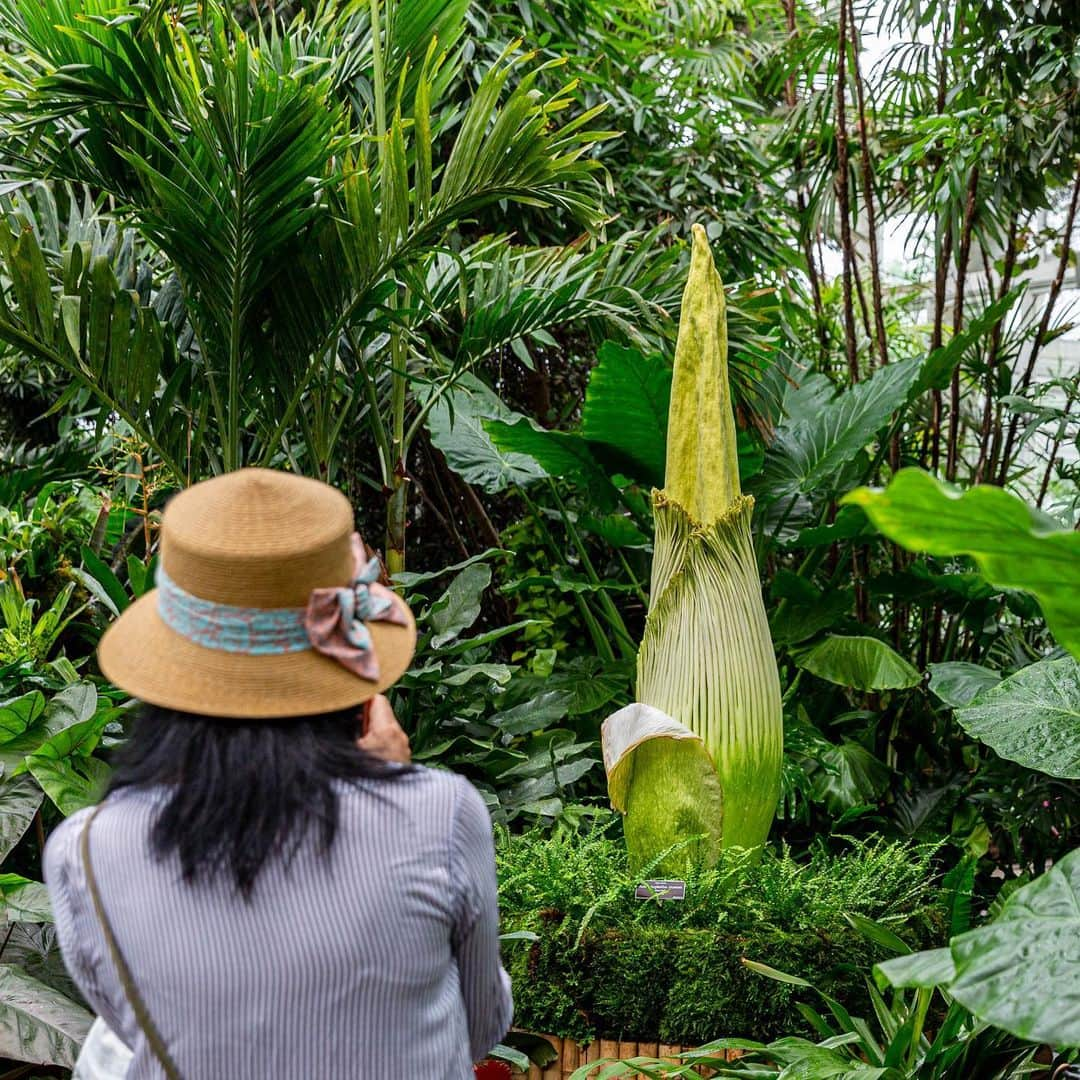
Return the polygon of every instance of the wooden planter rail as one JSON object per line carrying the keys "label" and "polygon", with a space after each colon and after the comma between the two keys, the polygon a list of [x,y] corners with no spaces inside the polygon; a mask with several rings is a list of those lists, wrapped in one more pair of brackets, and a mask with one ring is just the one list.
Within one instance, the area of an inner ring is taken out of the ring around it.
{"label": "wooden planter rail", "polygon": [[[557,1060],[543,1070],[536,1065],[531,1066],[528,1074],[529,1080],[566,1080],[582,1065],[603,1059],[627,1059],[637,1057],[661,1058],[677,1064],[681,1053],[695,1048],[675,1045],[604,1040],[596,1040],[585,1048],[573,1040],[544,1035],[558,1054]],[[727,1051],[726,1060],[734,1060],[741,1056],[741,1051]],[[713,1075],[712,1071],[702,1067],[701,1074],[706,1077]]]}

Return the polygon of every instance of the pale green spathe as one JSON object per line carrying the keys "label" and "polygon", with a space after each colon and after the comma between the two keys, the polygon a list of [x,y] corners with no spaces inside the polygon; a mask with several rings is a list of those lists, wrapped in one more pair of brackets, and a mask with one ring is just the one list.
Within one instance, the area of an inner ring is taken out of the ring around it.
{"label": "pale green spathe", "polygon": [[703,840],[663,862],[664,873],[677,873],[691,862],[712,863],[721,847],[758,847],[766,839],[779,796],[782,752],[782,717],[779,679],[749,530],[754,501],[740,490],[735,426],[728,380],[724,294],[702,227],[696,226],[677,344],[668,432],[665,487],[653,495],[656,530],[649,611],[637,663],[637,699],[700,738],[700,742],[643,729],[628,741],[618,771],[609,771],[609,791],[617,808],[625,812],[624,829],[632,864],[641,868],[667,848],[701,834]]}

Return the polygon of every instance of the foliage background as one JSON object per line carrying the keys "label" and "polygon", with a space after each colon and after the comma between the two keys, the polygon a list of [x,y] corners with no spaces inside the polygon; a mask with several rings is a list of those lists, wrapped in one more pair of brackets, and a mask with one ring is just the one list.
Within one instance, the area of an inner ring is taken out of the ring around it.
{"label": "foliage background", "polygon": [[[597,737],[601,718],[633,698],[632,663],[646,608],[652,527],[647,491],[661,479],[671,356],[691,223],[706,225],[728,293],[743,486],[756,496],[755,541],[785,693],[785,786],[773,835],[797,861],[869,836],[935,846],[934,871],[953,932],[961,932],[1078,842],[1078,677],[1067,650],[1075,615],[1079,370],[1044,377],[1046,359],[1072,327],[1069,287],[1080,180],[1076,157],[1078,13],[1071,4],[895,3],[880,12],[840,3],[556,0],[146,5],[121,16],[103,0],[0,0],[0,754],[1,886],[9,930],[0,957],[1,1047],[20,1060],[69,1062],[83,1021],[58,966],[40,883],[40,847],[51,824],[99,791],[129,706],[95,671],[91,651],[107,621],[151,584],[159,509],[177,486],[243,463],[295,469],[337,482],[352,496],[362,528],[421,616],[421,658],[393,699],[421,761],[462,770],[484,791],[497,824],[576,836],[607,813]],[[920,523],[942,519],[932,495],[900,508],[914,526],[901,536],[846,492],[885,483],[910,466],[964,488],[992,484],[1034,508],[1002,542],[1002,509],[964,518],[964,544],[926,544]],[[1014,574],[1043,564],[1049,532],[1058,553],[1034,593]],[[883,230],[906,239],[902,274],[884,265]],[[861,37],[875,30],[895,45],[871,65]],[[1039,746],[1065,747],[1049,768]]]}

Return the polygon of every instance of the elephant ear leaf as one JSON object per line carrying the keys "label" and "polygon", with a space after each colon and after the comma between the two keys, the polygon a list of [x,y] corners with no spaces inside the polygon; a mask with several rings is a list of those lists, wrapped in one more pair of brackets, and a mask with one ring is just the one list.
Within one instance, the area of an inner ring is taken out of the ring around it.
{"label": "elephant ear leaf", "polygon": [[605,341],[598,352],[599,362],[591,373],[582,416],[582,434],[591,445],[595,455],[614,471],[622,472],[647,485],[660,488],[664,482],[667,425],[672,383],[672,368],[659,356],[646,357],[636,350]]}
{"label": "elephant ear leaf", "polygon": [[969,735],[982,741],[1002,757],[1053,776],[1068,779],[1080,779],[1080,661],[1068,657],[1033,664],[979,694],[967,705],[955,710],[955,717]]}
{"label": "elephant ear leaf", "polygon": [[1057,1046],[1080,1047],[1080,982],[1075,975],[1080,968],[1080,851],[1071,852],[1040,877],[1011,895],[996,920],[952,939],[949,944],[956,975],[946,987],[950,995],[980,1018],[1021,1038]]}
{"label": "elephant ear leaf", "polygon": [[653,706],[635,703],[609,716],[603,725],[602,742],[611,803],[616,810],[636,820],[636,827],[626,831],[631,866],[651,866],[656,874],[683,874],[689,865],[705,865],[715,862],[719,851],[723,818],[723,793],[716,769],[701,738],[684,725]]}
{"label": "elephant ear leaf", "polygon": [[989,485],[973,487],[962,493],[945,485],[923,470],[912,468],[900,470],[883,491],[864,487],[850,492],[842,501],[860,506],[881,533],[907,549],[939,556],[970,556],[984,577],[998,587],[1023,590],[1036,596],[1048,625],[1062,646],[1075,656],[1080,656],[1080,591],[1074,585],[1080,578],[1080,533],[1058,527],[1056,523],[1003,489]]}

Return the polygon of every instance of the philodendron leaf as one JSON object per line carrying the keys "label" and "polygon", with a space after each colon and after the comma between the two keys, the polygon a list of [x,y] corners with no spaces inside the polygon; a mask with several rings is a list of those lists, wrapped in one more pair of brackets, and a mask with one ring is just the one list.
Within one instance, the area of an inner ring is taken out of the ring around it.
{"label": "philodendron leaf", "polygon": [[647,485],[660,488],[664,482],[666,436],[671,393],[672,367],[659,356],[645,356],[636,350],[605,341],[598,351],[598,363],[590,375],[582,416],[582,435],[593,445],[594,453],[613,470],[624,473]]}
{"label": "philodendron leaf", "polygon": [[618,493],[605,471],[597,462],[588,443],[582,436],[565,432],[547,430],[525,418],[521,418],[510,424],[499,420],[484,421],[483,426],[495,446],[504,452],[526,455],[535,461],[548,476],[562,478],[585,487],[603,513],[612,510],[617,503]]}
{"label": "philodendron leaf", "polygon": [[71,1068],[94,1018],[83,1007],[11,964],[0,964],[0,1056],[14,1060]]}
{"label": "philodendron leaf", "polygon": [[700,737],[659,709],[636,702],[607,717],[602,728],[602,743],[609,793],[613,807],[627,816],[626,840],[631,866],[639,870],[661,852],[669,852],[653,869],[655,875],[684,873],[688,865],[708,865],[716,861],[720,846],[723,820],[723,795],[716,769]]}
{"label": "philodendron leaf", "polygon": [[18,874],[0,874],[0,893],[7,922],[40,923],[51,923],[53,918],[46,886],[42,883],[28,879]]}
{"label": "philodendron leaf", "polygon": [[891,986],[899,989],[922,988],[927,989],[950,983],[955,976],[956,970],[950,949],[943,947],[894,957],[874,966],[875,978],[882,989]]}
{"label": "philodendron leaf", "polygon": [[429,624],[433,633],[430,647],[438,648],[453,640],[462,631],[468,628],[474,623],[480,612],[483,593],[490,583],[492,574],[489,566],[475,563],[465,567],[451,582],[447,589],[433,604],[429,613]]}
{"label": "philodendron leaf", "polygon": [[441,451],[450,467],[466,481],[493,495],[515,485],[523,487],[547,475],[534,459],[526,454],[502,450],[495,445],[484,426],[486,420],[514,421],[520,416],[511,410],[476,376],[467,373],[431,410],[427,418],[427,427],[433,444]]}
{"label": "philodendron leaf", "polygon": [[967,662],[945,662],[926,666],[930,676],[929,689],[948,706],[957,707],[968,705],[979,693],[998,684],[1001,680],[1000,672]]}
{"label": "philodendron leaf", "polygon": [[978,1017],[1021,1038],[1058,1047],[1080,1047],[1080,849],[1070,853],[1034,881],[1011,894],[995,921],[952,939],[949,947],[957,974],[947,987],[949,993]]}
{"label": "philodendron leaf", "polygon": [[955,710],[955,717],[969,735],[985,743],[1001,756],[1025,766],[1061,778],[1080,779],[1080,661],[1067,657],[1062,659],[1035,663],[976,696],[969,705]]}
{"label": "philodendron leaf", "polygon": [[849,461],[870,443],[892,415],[906,403],[921,367],[921,359],[913,358],[881,368],[870,378],[838,394],[824,376],[811,374],[785,402],[789,417],[779,427],[766,455],[759,487],[762,493],[774,498],[809,493],[832,481]]}
{"label": "philodendron leaf", "polygon": [[882,534],[910,550],[941,556],[970,555],[986,578],[997,586],[1028,591],[1039,601],[1048,625],[1060,643],[1075,656],[1080,656],[1080,563],[1080,533],[1060,527],[1004,489],[992,486],[977,486],[962,492],[946,486],[927,473],[913,468],[899,471],[884,490],[861,488],[851,492],[841,501],[859,505]]}
{"label": "philodendron leaf", "polygon": [[6,858],[28,829],[43,799],[43,792],[35,781],[28,775],[5,779],[0,785],[0,861]]}
{"label": "philodendron leaf", "polygon": [[829,635],[821,641],[794,654],[795,661],[798,666],[827,681],[864,691],[912,688],[922,680],[918,670],[885,643],[873,637]]}

